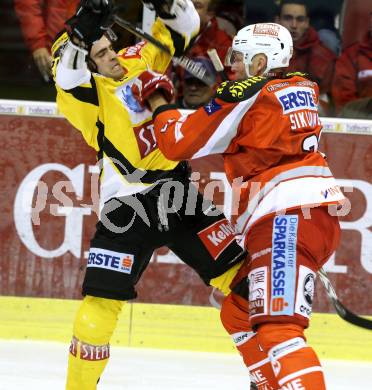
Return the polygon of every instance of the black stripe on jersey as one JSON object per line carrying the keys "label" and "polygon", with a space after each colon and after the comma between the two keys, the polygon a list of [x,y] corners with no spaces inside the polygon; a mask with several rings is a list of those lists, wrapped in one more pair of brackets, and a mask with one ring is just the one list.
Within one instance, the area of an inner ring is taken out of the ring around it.
{"label": "black stripe on jersey", "polygon": [[99,163],[100,173],[100,177],[102,173],[102,164],[103,152],[104,132],[104,124],[99,120],[97,120],[96,125],[98,129],[97,138],[97,142],[99,149],[97,154],[97,158]]}
{"label": "black stripe on jersey", "polygon": [[[175,51],[174,56],[178,57],[182,55],[185,51],[185,39],[182,35],[170,28],[166,26],[170,32],[172,41],[173,41],[173,45],[175,49]],[[187,46],[190,47],[190,46],[191,45]]]}
{"label": "black stripe on jersey", "polygon": [[97,129],[98,127],[97,139],[97,143],[99,148],[98,155],[98,159],[100,159],[102,158],[104,138],[104,124],[98,119],[96,123]]}
{"label": "black stripe on jersey", "polygon": [[256,76],[239,81],[226,81],[221,84],[217,89],[215,97],[216,97],[226,102],[234,103],[246,100],[250,98],[263,88],[265,84],[269,81],[268,79],[260,76]]}
{"label": "black stripe on jersey", "polygon": [[104,138],[103,143],[103,150],[106,155],[111,159],[116,167],[129,183],[143,183],[150,184],[156,182],[157,180],[174,177],[175,171],[178,166],[176,168],[169,170],[144,170],[134,167],[125,157],[121,152],[117,150],[113,144],[106,138]]}
{"label": "black stripe on jersey", "polygon": [[90,80],[91,84],[91,88],[88,88],[79,86],[71,89],[65,92],[71,93],[77,100],[78,100],[85,103],[89,103],[98,106],[99,102],[98,101],[98,96],[96,86],[96,84],[93,76],[92,75]]}

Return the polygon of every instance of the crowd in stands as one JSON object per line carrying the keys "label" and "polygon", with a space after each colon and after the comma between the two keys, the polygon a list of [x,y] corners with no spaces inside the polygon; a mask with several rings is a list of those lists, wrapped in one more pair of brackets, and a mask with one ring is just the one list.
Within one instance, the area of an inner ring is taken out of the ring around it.
{"label": "crowd in stands", "polygon": [[[235,34],[242,26],[256,22],[276,22],[286,27],[291,33],[294,44],[294,52],[288,70],[305,72],[320,85],[321,98],[320,111],[323,116],[338,116],[354,118],[372,118],[372,0],[366,0],[362,17],[370,22],[366,25],[364,37],[344,47],[339,29],[335,26],[335,16],[341,14],[342,1],[332,0],[330,4],[336,3],[334,9],[328,9],[321,1],[317,7],[314,2],[299,0],[263,0],[259,2],[226,0],[192,0],[200,16],[201,26],[199,34],[187,55],[202,64],[215,82],[214,86],[207,85],[181,69],[170,70],[178,90],[178,97],[177,101],[182,108],[196,108],[207,103],[213,94],[216,86],[222,81],[220,75],[215,71],[207,53],[209,49],[215,49],[223,62]],[[14,5],[24,38],[43,79],[48,82],[51,76],[50,48],[54,35],[63,28],[64,21],[73,14],[79,0],[14,0]],[[233,73],[226,67],[225,72],[229,79],[233,79]],[[132,13],[138,18],[138,5]],[[127,39],[122,44],[127,45],[132,43]]]}

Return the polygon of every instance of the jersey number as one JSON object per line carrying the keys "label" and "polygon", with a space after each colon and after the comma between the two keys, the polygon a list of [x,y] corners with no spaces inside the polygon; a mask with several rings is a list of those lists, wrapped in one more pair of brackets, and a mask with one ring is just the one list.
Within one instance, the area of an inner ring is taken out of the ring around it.
{"label": "jersey number", "polygon": [[318,138],[315,134],[305,137],[302,143],[302,147],[303,151],[308,152],[316,152],[318,149],[319,143]]}

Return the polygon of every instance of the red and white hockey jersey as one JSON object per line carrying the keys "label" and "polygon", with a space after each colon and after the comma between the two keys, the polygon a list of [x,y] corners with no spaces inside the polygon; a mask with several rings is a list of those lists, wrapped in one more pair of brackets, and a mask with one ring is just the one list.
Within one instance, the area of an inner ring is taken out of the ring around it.
{"label": "red and white hockey jersey", "polygon": [[166,157],[173,160],[193,159],[212,154],[223,154],[225,171],[235,194],[240,193],[239,200],[235,215],[238,230],[245,236],[252,226],[264,217],[273,213],[290,209],[342,202],[344,198],[322,154],[317,151],[321,129],[317,108],[319,93],[317,84],[298,74],[291,74],[282,79],[269,79],[261,77],[254,77],[243,81],[225,82],[218,88],[215,97],[208,104],[189,115],[181,115],[178,111],[167,106],[160,107],[155,113],[155,133],[159,147]]}

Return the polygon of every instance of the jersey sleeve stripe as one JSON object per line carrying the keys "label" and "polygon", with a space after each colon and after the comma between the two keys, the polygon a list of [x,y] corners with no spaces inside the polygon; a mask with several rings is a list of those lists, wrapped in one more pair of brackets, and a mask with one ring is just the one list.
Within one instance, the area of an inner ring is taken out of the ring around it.
{"label": "jersey sleeve stripe", "polygon": [[78,86],[67,91],[65,92],[70,93],[74,96],[73,97],[82,102],[87,103],[94,104],[92,105],[98,106],[99,104],[97,91],[96,86],[96,84],[93,75],[90,80],[91,84],[91,87],[84,87]]}
{"label": "jersey sleeve stripe", "polygon": [[250,200],[248,206],[241,216],[237,219],[237,223],[240,227],[244,224],[243,221],[245,221],[253,214],[254,210],[262,199],[277,185],[281,182],[286,180],[299,178],[308,176],[317,177],[317,176],[324,177],[332,177],[332,174],[329,168],[324,166],[301,166],[281,173],[274,177],[262,187],[262,189],[254,196]]}
{"label": "jersey sleeve stripe", "polygon": [[192,157],[193,159],[205,156],[211,154],[222,153],[226,151],[232,140],[236,135],[241,120],[246,113],[255,102],[260,92],[258,92],[249,99],[239,103],[234,108],[224,119],[216,129],[212,136],[208,140],[204,146],[195,153]]}

